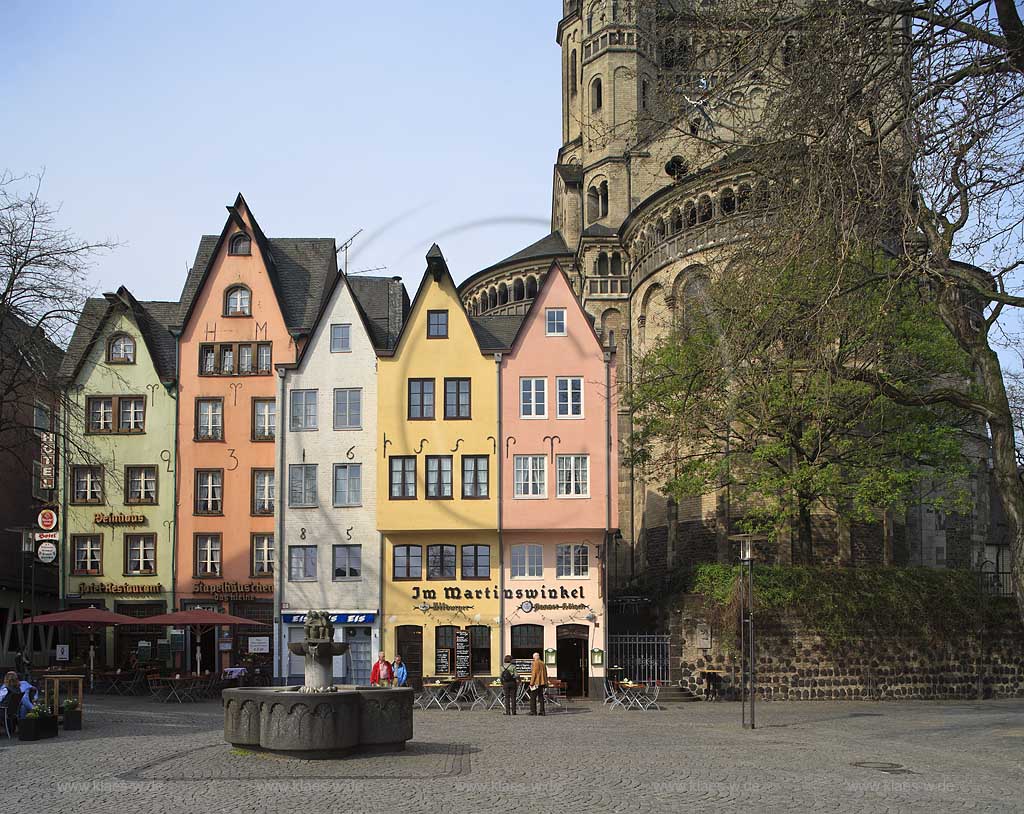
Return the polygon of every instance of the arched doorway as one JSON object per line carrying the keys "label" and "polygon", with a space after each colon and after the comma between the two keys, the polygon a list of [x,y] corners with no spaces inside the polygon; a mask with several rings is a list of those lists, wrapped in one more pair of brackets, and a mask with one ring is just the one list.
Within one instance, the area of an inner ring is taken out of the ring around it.
{"label": "arched doorway", "polygon": [[396,648],[397,654],[401,655],[407,669],[409,686],[419,688],[422,682],[423,668],[423,630],[421,626],[415,625],[404,625],[396,627]]}
{"label": "arched doorway", "polygon": [[588,674],[589,629],[587,625],[569,624],[557,626],[556,631],[557,647],[556,664],[558,678],[566,683],[569,697],[583,697],[588,695],[589,687]]}

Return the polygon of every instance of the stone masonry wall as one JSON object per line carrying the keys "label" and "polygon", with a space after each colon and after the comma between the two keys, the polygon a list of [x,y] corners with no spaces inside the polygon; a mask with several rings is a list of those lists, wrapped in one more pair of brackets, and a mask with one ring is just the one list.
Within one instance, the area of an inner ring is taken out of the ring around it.
{"label": "stone masonry wall", "polygon": [[[756,677],[758,697],[764,700],[883,700],[1024,697],[1024,630],[1018,625],[995,636],[981,639],[967,633],[958,641],[937,645],[911,638],[862,639],[836,647],[794,623],[785,621],[756,630]],[[716,630],[711,629],[711,647],[706,649],[708,626],[700,597],[690,595],[672,615],[670,623],[672,661],[669,679],[703,698],[713,689],[726,699],[738,698],[741,674],[738,646],[724,648]]]}

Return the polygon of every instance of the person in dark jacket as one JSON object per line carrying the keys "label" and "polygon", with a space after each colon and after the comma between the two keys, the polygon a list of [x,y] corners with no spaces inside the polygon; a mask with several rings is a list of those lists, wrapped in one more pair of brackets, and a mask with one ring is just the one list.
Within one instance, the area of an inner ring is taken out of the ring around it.
{"label": "person in dark jacket", "polygon": [[504,715],[516,715],[518,682],[518,678],[511,654],[504,657],[504,665],[500,675],[504,698]]}

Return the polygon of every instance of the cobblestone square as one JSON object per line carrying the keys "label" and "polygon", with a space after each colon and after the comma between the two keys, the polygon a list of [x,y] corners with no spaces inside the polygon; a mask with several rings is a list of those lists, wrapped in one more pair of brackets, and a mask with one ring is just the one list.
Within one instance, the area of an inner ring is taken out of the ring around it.
{"label": "cobblestone square", "polygon": [[157,704],[146,699],[101,697],[87,699],[84,730],[33,743],[2,742],[10,782],[4,795],[8,811],[43,812],[272,812],[294,810],[306,814],[393,810],[413,812],[602,811],[625,812],[707,810],[917,812],[1024,811],[1024,701],[761,704],[756,731],[742,731],[738,704],[679,704],[659,713],[609,711],[596,704],[577,704],[570,712],[508,719],[495,712],[415,712],[415,737],[405,753],[329,761],[305,761],[237,751],[222,741],[220,705],[212,703],[182,706]]}

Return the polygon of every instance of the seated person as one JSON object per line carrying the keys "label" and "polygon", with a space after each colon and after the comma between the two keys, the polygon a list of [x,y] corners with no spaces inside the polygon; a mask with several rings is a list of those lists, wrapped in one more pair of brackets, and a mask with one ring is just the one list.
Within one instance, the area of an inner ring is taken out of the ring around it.
{"label": "seated person", "polygon": [[37,695],[37,689],[26,681],[19,681],[17,674],[13,671],[6,673],[0,692],[0,706],[4,709],[9,720],[16,726],[17,721],[23,719],[28,712],[33,708],[33,700]]}

